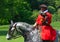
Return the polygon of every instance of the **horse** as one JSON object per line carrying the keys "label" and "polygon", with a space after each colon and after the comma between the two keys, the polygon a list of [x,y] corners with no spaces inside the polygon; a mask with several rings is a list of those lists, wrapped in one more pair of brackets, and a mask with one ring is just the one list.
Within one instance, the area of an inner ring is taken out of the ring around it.
{"label": "horse", "polygon": [[[33,29],[33,26],[27,23],[23,22],[15,22],[14,24],[12,21],[8,32],[6,37],[8,40],[11,39],[15,29],[19,32],[21,33],[24,38],[24,42],[42,42],[42,41],[39,35],[40,35],[38,30],[36,29],[37,28]],[[57,34],[55,42],[58,42],[58,37],[60,37],[60,31],[57,31]]]}
{"label": "horse", "polygon": [[37,28],[33,29],[33,26],[27,23],[23,22],[14,22],[16,23],[11,23],[9,30],[6,37],[8,40],[12,38],[12,34],[13,34],[15,29],[20,32],[21,32],[21,33],[24,38],[24,42],[42,42],[42,40],[40,38],[38,30],[36,29]]}

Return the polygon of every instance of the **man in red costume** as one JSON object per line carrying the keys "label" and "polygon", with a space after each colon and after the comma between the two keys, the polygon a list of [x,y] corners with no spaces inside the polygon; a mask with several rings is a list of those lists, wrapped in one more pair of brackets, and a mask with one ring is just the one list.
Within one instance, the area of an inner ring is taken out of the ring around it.
{"label": "man in red costume", "polygon": [[47,7],[46,5],[42,4],[41,6],[40,4],[41,11],[36,20],[36,24],[35,22],[34,27],[37,27],[38,28],[40,32],[40,36],[43,41],[44,42],[54,42],[54,41],[56,38],[56,32],[52,27],[50,24],[51,23],[52,15],[52,14],[48,12]]}

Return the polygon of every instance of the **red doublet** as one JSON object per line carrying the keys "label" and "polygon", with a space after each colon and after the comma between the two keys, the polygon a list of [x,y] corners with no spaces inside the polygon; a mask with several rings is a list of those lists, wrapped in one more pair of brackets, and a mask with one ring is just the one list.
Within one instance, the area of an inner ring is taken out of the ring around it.
{"label": "red doublet", "polygon": [[[55,40],[56,36],[56,31],[51,27],[53,26],[50,26],[52,15],[48,12],[46,12],[47,18],[46,19],[42,16],[40,15],[39,14],[37,20],[36,18],[36,23],[41,26],[42,31],[41,31],[40,35],[43,41],[44,40]],[[42,25],[42,23],[47,19],[48,20],[48,24],[50,25]]]}

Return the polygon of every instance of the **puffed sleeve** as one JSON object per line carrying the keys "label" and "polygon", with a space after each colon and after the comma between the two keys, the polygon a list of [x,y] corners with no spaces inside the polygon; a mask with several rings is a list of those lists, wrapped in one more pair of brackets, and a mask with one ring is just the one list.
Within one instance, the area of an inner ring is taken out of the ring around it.
{"label": "puffed sleeve", "polygon": [[52,14],[50,13],[46,13],[47,15],[48,24],[50,24],[52,20]]}
{"label": "puffed sleeve", "polygon": [[44,20],[44,18],[40,15],[39,14],[36,20],[36,22],[38,25],[42,25],[42,24]]}

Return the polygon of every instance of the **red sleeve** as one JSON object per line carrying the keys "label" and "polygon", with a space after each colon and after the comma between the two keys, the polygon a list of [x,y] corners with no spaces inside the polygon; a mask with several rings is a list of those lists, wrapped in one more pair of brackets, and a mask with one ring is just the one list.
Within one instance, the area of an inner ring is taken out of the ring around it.
{"label": "red sleeve", "polygon": [[38,25],[42,25],[44,19],[42,19],[44,18],[40,15],[39,14],[36,20],[36,22]]}
{"label": "red sleeve", "polygon": [[38,23],[39,19],[39,14],[36,20],[36,23]]}
{"label": "red sleeve", "polygon": [[47,15],[48,24],[50,24],[52,20],[52,14],[50,13],[46,13]]}

